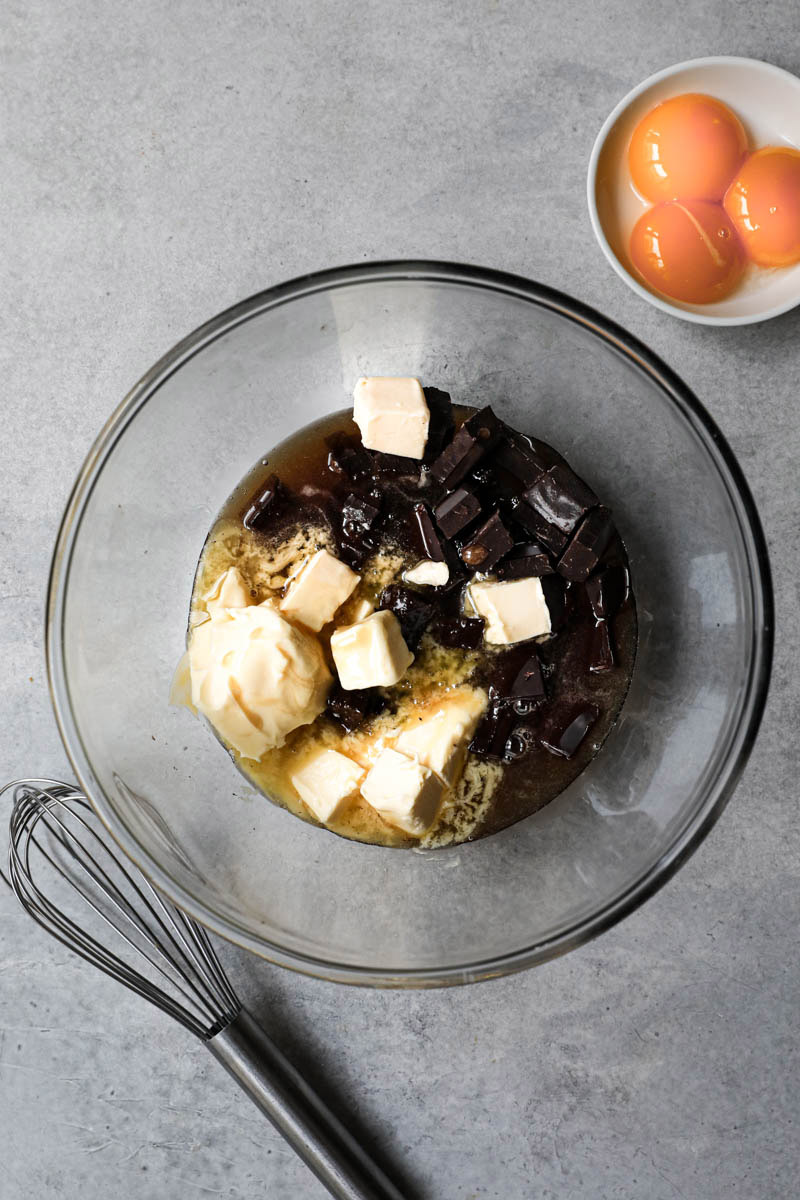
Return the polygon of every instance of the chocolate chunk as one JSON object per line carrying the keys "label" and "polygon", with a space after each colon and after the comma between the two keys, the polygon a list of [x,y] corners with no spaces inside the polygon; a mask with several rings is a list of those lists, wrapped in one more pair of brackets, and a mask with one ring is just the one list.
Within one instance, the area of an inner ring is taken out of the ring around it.
{"label": "chocolate chunk", "polygon": [[492,656],[489,683],[489,696],[494,701],[508,701],[520,699],[540,699],[546,694],[538,654],[528,646],[518,646]]}
{"label": "chocolate chunk", "polygon": [[428,437],[425,450],[424,461],[429,464],[439,455],[445,444],[452,436],[454,425],[452,413],[452,402],[449,394],[437,388],[426,386],[423,390],[430,414]]}
{"label": "chocolate chunk", "polygon": [[259,492],[252,498],[243,518],[243,527],[259,532],[265,532],[283,505],[286,498],[286,491],[275,474],[271,474]]}
{"label": "chocolate chunk", "polygon": [[441,502],[434,510],[434,516],[439,527],[445,537],[450,538],[461,531],[480,514],[481,510],[480,502],[474,494],[464,488],[459,488]]}
{"label": "chocolate chunk", "polygon": [[572,758],[580,746],[588,731],[598,718],[599,710],[594,704],[562,706],[549,714],[547,724],[539,739],[542,746],[553,754],[567,759]]}
{"label": "chocolate chunk", "polygon": [[559,561],[557,568],[558,572],[569,580],[579,582],[586,580],[591,573],[597,566],[614,533],[614,527],[609,510],[601,507],[589,513],[580,524]]}
{"label": "chocolate chunk", "polygon": [[503,757],[505,762],[513,762],[524,756],[536,748],[538,741],[535,731],[528,726],[521,724],[515,727],[506,742]]}
{"label": "chocolate chunk", "polygon": [[347,732],[351,732],[382,711],[386,706],[387,702],[384,696],[378,688],[345,690],[337,682],[332,689],[327,699],[327,711]]}
{"label": "chocolate chunk", "polygon": [[499,703],[491,704],[479,724],[469,747],[470,751],[484,758],[502,759],[505,753],[506,743],[518,719],[512,708]]}
{"label": "chocolate chunk", "polygon": [[358,483],[371,477],[373,469],[372,461],[357,436],[340,432],[337,432],[326,438],[325,443],[329,450],[327,464],[330,471],[343,475],[352,482]]}
{"label": "chocolate chunk", "polygon": [[538,516],[542,523],[537,532],[541,540],[558,552],[558,540],[569,538],[586,513],[598,503],[597,497],[568,467],[557,464],[541,475],[537,481],[524,492],[523,500]]}
{"label": "chocolate chunk", "polygon": [[522,498],[516,497],[510,501],[510,509],[514,519],[525,531],[539,540],[552,552],[557,555],[561,553],[568,541],[567,535],[563,533],[550,523],[536,510]]}
{"label": "chocolate chunk", "polygon": [[421,464],[420,460],[404,456],[378,451],[369,450],[368,453],[372,462],[372,475],[374,479],[379,480],[386,477],[418,477],[421,470]]}
{"label": "chocolate chunk", "polygon": [[569,615],[569,591],[562,578],[555,574],[551,574],[540,577],[541,587],[547,604],[550,617],[551,629],[555,632],[562,628],[566,622]]}
{"label": "chocolate chunk", "polygon": [[471,570],[490,571],[511,548],[514,542],[496,509],[485,523],[471,535],[470,541],[461,548],[460,556],[463,561]]}
{"label": "chocolate chunk", "polygon": [[390,584],[380,595],[378,609],[387,609],[393,612],[397,618],[405,641],[411,651],[415,651],[423,633],[434,613],[434,604],[425,599],[422,594],[401,584]]}
{"label": "chocolate chunk", "polygon": [[345,533],[370,531],[375,524],[380,514],[381,506],[379,502],[366,496],[351,493],[346,499],[342,507],[342,526]]}
{"label": "chocolate chunk", "polygon": [[498,578],[503,581],[528,577],[536,577],[554,573],[554,568],[544,547],[536,541],[527,543],[519,543],[513,546],[511,552],[499,566],[496,573]]}
{"label": "chocolate chunk", "polygon": [[564,467],[557,463],[543,474],[524,494],[523,501],[535,512],[537,520],[531,518],[534,533],[554,551],[559,552],[583,516],[598,502],[595,493],[568,467]]}
{"label": "chocolate chunk", "polygon": [[378,549],[378,539],[373,535],[366,533],[360,533],[356,531],[346,533],[342,531],[337,538],[337,544],[339,556],[347,565],[356,570],[360,568],[366,558]]}
{"label": "chocolate chunk", "polygon": [[446,561],[445,552],[434,525],[432,516],[427,505],[423,503],[417,503],[414,508],[414,517],[420,546],[423,556],[433,561],[440,562]]}
{"label": "chocolate chunk", "polygon": [[432,476],[449,490],[453,490],[498,442],[502,435],[505,427],[488,406],[466,419],[449,444],[434,461],[430,468]]}
{"label": "chocolate chunk", "polygon": [[450,648],[465,649],[476,649],[480,647],[483,638],[484,624],[483,618],[458,617],[442,618],[433,625],[431,631],[433,635],[440,644]]}
{"label": "chocolate chunk", "polygon": [[566,466],[556,464],[541,476],[525,493],[525,500],[539,511],[549,522],[565,533],[570,534],[587,511],[598,504],[597,498],[588,486]]}
{"label": "chocolate chunk", "polygon": [[630,592],[630,582],[628,568],[620,564],[616,564],[609,567],[586,580],[585,589],[593,614],[597,620],[612,618],[626,602]]}
{"label": "chocolate chunk", "polygon": [[616,664],[607,620],[602,619],[597,622],[590,638],[588,661],[588,668],[591,673],[602,673],[612,670]]}
{"label": "chocolate chunk", "polygon": [[517,491],[521,492],[532,484],[544,473],[548,465],[543,456],[535,450],[527,437],[511,430],[506,430],[491,458],[492,465],[498,466],[518,481]]}
{"label": "chocolate chunk", "polygon": [[471,479],[474,484],[482,488],[490,488],[494,486],[496,482],[496,476],[494,471],[490,465],[479,465],[471,472]]}

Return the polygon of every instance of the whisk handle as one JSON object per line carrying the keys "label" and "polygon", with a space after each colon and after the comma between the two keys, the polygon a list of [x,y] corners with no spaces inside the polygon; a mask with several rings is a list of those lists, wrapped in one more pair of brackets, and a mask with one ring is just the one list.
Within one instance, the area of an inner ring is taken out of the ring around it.
{"label": "whisk handle", "polygon": [[317,1095],[249,1013],[243,1009],[232,1023],[205,1044],[337,1200],[404,1200],[400,1192],[370,1158],[344,1125]]}

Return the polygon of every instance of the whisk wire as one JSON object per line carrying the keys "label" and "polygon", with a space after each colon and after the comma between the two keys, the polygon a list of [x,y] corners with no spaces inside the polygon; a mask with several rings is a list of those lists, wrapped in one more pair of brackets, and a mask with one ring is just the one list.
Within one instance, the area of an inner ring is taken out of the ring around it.
{"label": "whisk wire", "polygon": [[[198,1036],[207,1040],[228,1024],[240,1011],[241,1003],[223,971],[205,931],[163,898],[145,878],[136,876],[92,824],[93,810],[81,793],[51,780],[30,780],[15,784],[8,863],[12,884],[27,912],[60,942],[138,994],[154,1003]],[[34,849],[95,914],[172,992],[144,976],[56,906],[35,882],[36,869],[31,855]],[[57,857],[60,851],[78,871],[67,870]]]}
{"label": "whisk wire", "polygon": [[[31,885],[29,876],[30,866],[29,845],[33,843],[53,869],[105,923],[139,954],[151,961],[118,927],[108,920],[106,916],[74,882],[37,838],[32,836],[26,846],[25,871],[21,871],[18,857],[10,861],[10,872],[13,880],[17,883],[19,896],[28,913],[63,944],[112,977],[143,997],[152,1001],[199,1036],[204,1036],[208,1022],[182,1006],[161,988],[143,977],[71,918],[50,902],[48,898]],[[175,982],[155,963],[153,967],[171,983]],[[187,995],[179,984],[175,986],[192,1005],[194,997]]]}

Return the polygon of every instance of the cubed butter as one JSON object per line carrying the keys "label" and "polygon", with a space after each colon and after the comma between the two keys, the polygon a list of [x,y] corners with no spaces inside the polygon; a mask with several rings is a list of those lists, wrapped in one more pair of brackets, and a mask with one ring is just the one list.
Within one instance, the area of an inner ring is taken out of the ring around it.
{"label": "cubed butter", "polygon": [[351,594],[359,582],[359,576],[346,565],[323,548],[309,558],[291,582],[287,593],[280,604],[280,610],[286,616],[301,623],[314,632],[319,632],[333,617],[338,608]]}
{"label": "cubed butter", "polygon": [[355,603],[351,617],[350,623],[354,624],[363,620],[375,611],[375,605],[370,601],[365,598],[362,598]]}
{"label": "cubed butter", "polygon": [[321,823],[327,823],[347,806],[355,795],[364,776],[364,769],[350,758],[332,749],[325,749],[309,760],[290,776],[292,784],[304,803]]}
{"label": "cubed butter", "polygon": [[379,686],[390,686],[398,682],[413,661],[414,655],[409,651],[394,613],[381,609],[358,623],[336,630],[331,638],[331,650],[341,686],[346,690],[350,690]]}
{"label": "cubed butter", "polygon": [[422,837],[433,823],[440,809],[444,788],[442,782],[432,770],[420,762],[392,749],[385,749],[377,758],[361,786],[361,794],[387,823],[415,837]]}
{"label": "cubed butter", "polygon": [[444,586],[449,580],[449,568],[445,562],[437,562],[430,560],[423,560],[412,568],[405,571],[403,577],[404,581],[425,586]]}
{"label": "cubed butter", "polygon": [[204,597],[207,611],[209,615],[226,608],[239,608],[251,605],[253,601],[241,575],[237,568],[231,567],[220,576]]}
{"label": "cubed butter", "polygon": [[484,636],[486,643],[500,645],[509,644],[549,634],[551,630],[550,614],[539,577],[530,577],[506,582],[480,582],[471,584],[468,589],[468,597],[474,609],[486,622]]}
{"label": "cubed butter", "polygon": [[419,459],[423,458],[427,441],[430,416],[422,387],[416,378],[390,377],[361,377],[354,388],[353,419],[360,429],[363,445],[369,449]]}
{"label": "cubed butter", "polygon": [[394,747],[402,753],[419,761],[439,775],[447,786],[452,786],[457,780],[462,770],[469,742],[487,705],[487,695],[481,689],[466,689],[448,698],[444,703],[412,720],[403,729]]}

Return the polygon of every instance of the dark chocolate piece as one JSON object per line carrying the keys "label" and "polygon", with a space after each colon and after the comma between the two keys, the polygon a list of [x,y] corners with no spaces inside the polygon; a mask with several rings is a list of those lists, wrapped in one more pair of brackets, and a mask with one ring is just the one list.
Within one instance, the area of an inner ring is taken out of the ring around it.
{"label": "dark chocolate piece", "polygon": [[556,464],[540,476],[538,480],[525,491],[523,499],[539,516],[543,523],[539,531],[540,538],[547,544],[551,544],[547,537],[555,538],[557,534],[568,538],[588,511],[598,504],[597,496],[568,467]]}
{"label": "dark chocolate piece", "polygon": [[491,661],[491,673],[489,681],[489,696],[492,701],[507,701],[519,699],[539,699],[545,696],[545,690],[538,653],[527,645],[521,645],[494,655]]}
{"label": "dark chocolate piece", "polygon": [[558,572],[570,581],[579,582],[586,580],[591,573],[597,566],[614,533],[614,527],[609,510],[602,507],[591,511],[580,524],[559,561],[557,568]]}
{"label": "dark chocolate piece", "polygon": [[281,507],[286,497],[285,489],[275,474],[271,474],[259,492],[252,498],[243,518],[244,527],[257,532],[265,532]]}
{"label": "dark chocolate piece", "polygon": [[446,561],[445,552],[434,525],[432,516],[427,505],[423,503],[417,503],[414,508],[414,514],[420,546],[423,555],[430,560],[440,562]]}
{"label": "dark chocolate piece", "polygon": [[505,762],[514,762],[536,748],[538,741],[535,731],[528,726],[522,724],[516,726],[507,740],[503,757]]}
{"label": "dark chocolate piece", "polygon": [[496,573],[499,580],[508,580],[552,574],[555,570],[545,549],[540,543],[539,542],[519,543],[513,546],[511,552],[499,566]]}
{"label": "dark chocolate piece", "polygon": [[513,517],[524,530],[543,543],[552,552],[558,556],[565,547],[568,540],[567,535],[548,522],[542,515],[522,498],[516,497],[510,501],[510,507]]}
{"label": "dark chocolate piece", "polygon": [[505,427],[492,411],[489,405],[466,419],[449,444],[430,466],[432,477],[452,491],[499,441],[504,431]]}
{"label": "dark chocolate piece", "polygon": [[518,719],[512,708],[499,703],[491,704],[478,726],[469,747],[470,751],[484,758],[502,759],[505,753],[506,743]]}
{"label": "dark chocolate piece", "polygon": [[471,570],[490,571],[512,547],[513,540],[496,509],[484,524],[472,534],[470,541],[461,548],[460,556],[463,561]]}
{"label": "dark chocolate piece", "polygon": [[464,488],[460,488],[445,498],[435,509],[434,514],[437,524],[446,538],[450,538],[461,531],[480,514],[481,510],[480,502],[474,494]]}
{"label": "dark chocolate piece", "polygon": [[378,608],[391,610],[397,618],[405,641],[411,652],[415,651],[423,633],[434,613],[434,604],[424,598],[422,594],[401,584],[390,584],[380,595]]}
{"label": "dark chocolate piece", "polygon": [[436,622],[431,631],[438,642],[442,645],[450,648],[465,649],[476,649],[480,647],[483,638],[484,624],[483,618],[472,618],[460,616],[449,618],[443,618]]}
{"label": "dark chocolate piece", "polygon": [[545,730],[540,735],[540,744],[552,754],[569,759],[574,756],[586,735],[599,716],[599,709],[594,704],[560,707],[549,715]]}
{"label": "dark chocolate piece", "polygon": [[616,563],[586,580],[585,589],[593,614],[597,620],[612,618],[627,601],[630,591],[629,573],[627,567]]}
{"label": "dark chocolate piece", "polygon": [[329,451],[327,463],[329,470],[335,473],[342,474],[354,483],[371,477],[373,469],[372,461],[356,436],[339,432],[329,436],[326,441]]}
{"label": "dark chocolate piece", "polygon": [[428,436],[425,450],[424,461],[429,464],[440,454],[445,444],[452,436],[454,426],[451,397],[448,393],[433,387],[425,387],[423,390],[430,414]]}
{"label": "dark chocolate piece", "polygon": [[336,540],[340,558],[353,569],[359,569],[366,558],[378,549],[378,539],[373,535],[356,531],[346,533],[342,531]]}
{"label": "dark chocolate piece", "polygon": [[615,659],[608,623],[604,618],[597,622],[591,635],[588,662],[588,668],[591,673],[602,673],[612,670],[615,665]]}
{"label": "dark chocolate piece", "polygon": [[511,430],[506,430],[492,456],[492,465],[497,465],[517,480],[520,486],[516,489],[520,492],[531,485],[544,473],[548,465],[542,456],[533,447],[525,436]]}
{"label": "dark chocolate piece", "polygon": [[478,465],[471,473],[471,482],[481,488],[489,488],[496,484],[496,476],[492,466],[488,465]]}
{"label": "dark chocolate piece", "polygon": [[337,682],[332,689],[327,699],[327,712],[348,732],[352,732],[384,709],[387,702],[384,696],[378,688],[345,690]]}
{"label": "dark chocolate piece", "polygon": [[569,591],[562,578],[555,574],[550,574],[540,577],[540,581],[545,600],[547,604],[550,617],[551,628],[554,633],[562,628],[568,618],[568,605]]}
{"label": "dark chocolate piece", "polygon": [[397,455],[380,451],[368,450],[369,455],[372,461],[372,475],[374,479],[379,480],[385,477],[413,476],[418,478],[422,465],[421,460],[405,456]]}
{"label": "dark chocolate piece", "polygon": [[347,534],[354,532],[363,532],[371,530],[380,515],[381,507],[380,503],[366,496],[351,493],[346,499],[342,507],[342,530]]}

